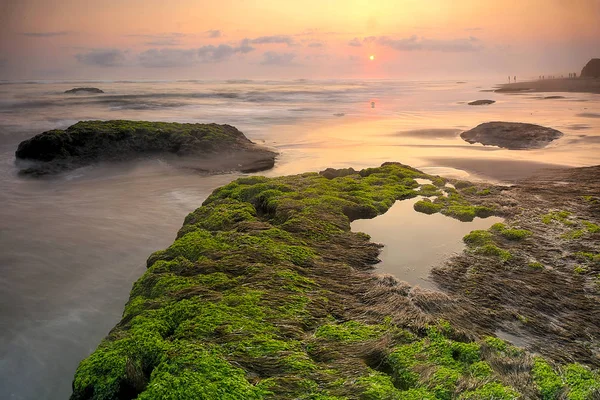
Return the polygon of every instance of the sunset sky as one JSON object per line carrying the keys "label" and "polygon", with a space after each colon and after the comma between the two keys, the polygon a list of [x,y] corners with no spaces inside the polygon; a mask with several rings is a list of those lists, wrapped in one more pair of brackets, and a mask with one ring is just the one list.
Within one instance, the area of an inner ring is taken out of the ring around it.
{"label": "sunset sky", "polygon": [[3,0],[0,4],[0,79],[114,79],[363,78],[434,79],[516,75],[526,77],[548,74],[579,72],[588,59],[600,56],[600,0],[397,0],[393,1],[361,0],[170,0]]}

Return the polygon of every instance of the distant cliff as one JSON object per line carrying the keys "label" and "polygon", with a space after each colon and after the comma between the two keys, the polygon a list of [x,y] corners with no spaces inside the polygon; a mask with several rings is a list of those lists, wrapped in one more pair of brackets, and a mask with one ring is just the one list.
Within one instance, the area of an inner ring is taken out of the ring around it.
{"label": "distant cliff", "polygon": [[589,61],[582,70],[581,74],[579,75],[582,77],[587,77],[600,78],[600,58],[594,58]]}

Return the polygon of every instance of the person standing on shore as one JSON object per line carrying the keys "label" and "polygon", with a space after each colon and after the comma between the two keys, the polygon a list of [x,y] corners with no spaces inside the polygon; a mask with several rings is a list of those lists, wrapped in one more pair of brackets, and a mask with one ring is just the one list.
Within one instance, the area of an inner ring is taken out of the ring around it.
{"label": "person standing on shore", "polygon": [[517,79],[515,75],[514,77],[513,80],[514,78],[514,83],[516,83]]}

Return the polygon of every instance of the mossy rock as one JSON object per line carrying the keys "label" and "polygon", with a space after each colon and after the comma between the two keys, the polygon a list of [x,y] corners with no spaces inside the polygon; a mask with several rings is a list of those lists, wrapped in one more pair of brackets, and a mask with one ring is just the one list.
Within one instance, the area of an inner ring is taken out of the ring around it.
{"label": "mossy rock", "polygon": [[260,171],[273,167],[276,153],[255,144],[245,137],[243,133],[229,125],[207,124],[187,124],[158,122],[115,120],[113,121],[82,121],[64,130],[53,130],[42,133],[20,143],[15,154],[18,161],[26,160],[30,163],[20,172],[31,175],[40,175],[56,173],[104,161],[127,161],[150,155],[165,157],[169,161],[184,167],[210,172],[238,170],[244,172]]}
{"label": "mossy rock", "polygon": [[[357,399],[510,399],[519,397],[521,386],[511,386],[511,374],[498,359],[521,367],[530,393],[538,390],[525,353],[494,337],[479,341],[458,332],[449,322],[432,316],[415,305],[417,294],[410,300],[405,287],[392,280],[380,278],[369,272],[378,261],[379,246],[369,241],[369,236],[351,231],[351,220],[371,217],[384,213],[397,201],[420,195],[414,178],[436,179],[400,163],[387,163],[378,168],[329,174],[308,173],[276,178],[244,177],[215,190],[198,209],[188,215],[173,245],[150,256],[147,270],[134,285],[122,319],[92,354],[80,363],[74,378],[72,400],[143,399],[315,399],[326,400]],[[565,392],[589,394],[599,382],[596,373],[575,364],[563,376]],[[454,206],[476,209],[463,195],[454,192],[449,199],[429,202],[443,212]],[[479,248],[494,245],[484,237]],[[389,295],[402,304],[386,304]],[[379,294],[376,301],[366,297]]]}

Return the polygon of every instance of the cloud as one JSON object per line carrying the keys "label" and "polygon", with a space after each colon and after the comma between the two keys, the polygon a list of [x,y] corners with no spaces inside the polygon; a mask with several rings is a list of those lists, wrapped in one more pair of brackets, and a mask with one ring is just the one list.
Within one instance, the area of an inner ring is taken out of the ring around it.
{"label": "cloud", "polygon": [[171,49],[167,48],[159,49],[150,49],[139,54],[138,60],[141,65],[148,68],[165,68],[190,67],[198,64],[217,63],[225,61],[229,59],[234,55],[238,53],[245,54],[255,49],[246,41],[242,41],[239,46],[235,47],[228,45],[222,44],[218,46],[209,45],[194,49]]}
{"label": "cloud", "polygon": [[27,32],[21,34],[29,37],[44,38],[50,37],[65,36],[69,35],[73,32],[67,31],[54,31],[52,32]]}
{"label": "cloud", "polygon": [[472,28],[465,28],[465,31],[480,31],[484,29],[480,27],[474,27]]}
{"label": "cloud", "polygon": [[291,36],[283,35],[274,35],[272,36],[264,36],[253,39],[249,39],[250,43],[255,44],[287,44],[288,46],[292,46],[296,45],[295,41]]}
{"label": "cloud", "polygon": [[170,49],[150,49],[139,54],[138,56],[138,60],[141,65],[148,68],[165,68],[193,66],[197,63],[198,55],[198,51],[195,49]]}
{"label": "cloud", "polygon": [[256,49],[250,45],[250,40],[248,39],[243,39],[239,46],[235,48],[237,53],[238,52],[244,54],[254,50]]}
{"label": "cloud", "polygon": [[355,37],[355,38],[349,41],[348,44],[350,46],[357,47],[361,47],[362,45],[362,44],[359,38]]}
{"label": "cloud", "polygon": [[297,56],[293,53],[279,53],[271,51],[263,53],[263,61],[260,63],[263,65],[272,65],[285,66],[292,65],[293,59]]}
{"label": "cloud", "polygon": [[479,40],[475,37],[452,39],[445,40],[443,39],[434,39],[420,38],[415,35],[408,38],[394,39],[386,36],[365,38],[364,41],[374,41],[380,45],[390,47],[396,50],[403,51],[426,51],[449,52],[473,52],[480,51],[483,47]]}
{"label": "cloud", "polygon": [[198,49],[198,54],[201,62],[206,63],[210,63],[223,61],[229,58],[236,53],[236,49],[228,45],[222,44],[216,47],[211,45],[202,47]]}
{"label": "cloud", "polygon": [[324,44],[319,42],[315,42],[308,44],[308,47],[315,48],[319,48],[324,46]]}
{"label": "cloud", "polygon": [[125,52],[117,49],[96,49],[86,53],[80,54],[76,54],[76,58],[79,62],[87,65],[105,67],[114,67],[123,65],[126,58],[125,56]]}
{"label": "cloud", "polygon": [[207,33],[209,38],[218,38],[222,36],[222,34],[221,30],[209,30],[205,32]]}

